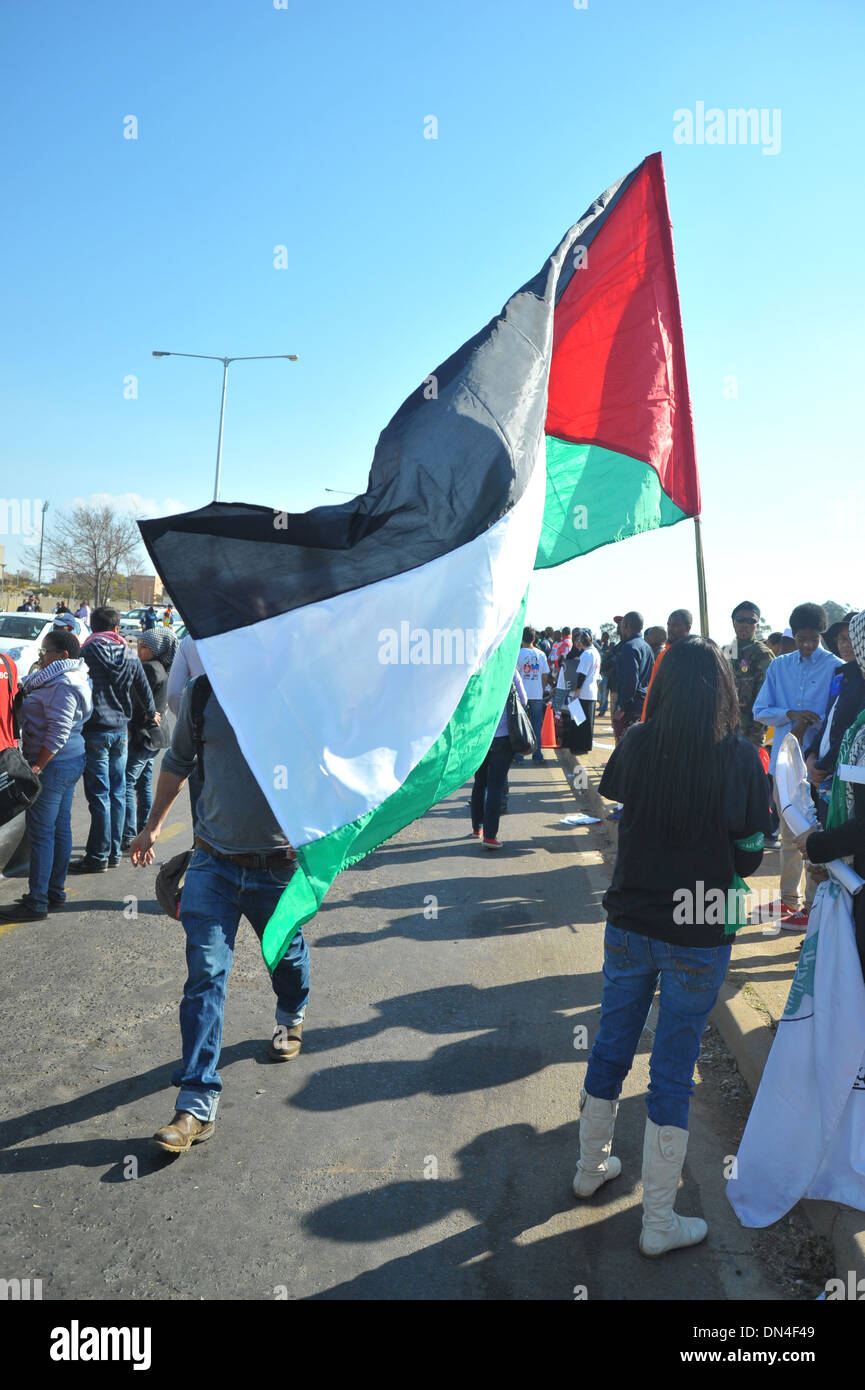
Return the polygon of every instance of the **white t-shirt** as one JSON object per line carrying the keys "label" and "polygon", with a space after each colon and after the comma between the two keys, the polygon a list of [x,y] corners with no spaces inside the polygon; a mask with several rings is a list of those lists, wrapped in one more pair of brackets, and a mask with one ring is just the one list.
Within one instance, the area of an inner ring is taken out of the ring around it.
{"label": "white t-shirt", "polygon": [[595,647],[592,645],[583,651],[578,663],[577,672],[585,674],[585,679],[579,693],[579,698],[587,701],[598,700],[598,682],[601,660],[599,653]]}
{"label": "white t-shirt", "polygon": [[549,664],[545,655],[539,648],[521,648],[518,658],[517,667],[524,683],[527,699],[531,700],[543,698],[543,682],[542,677],[549,674]]}
{"label": "white t-shirt", "polygon": [[204,673],[204,667],[198,652],[194,639],[187,633],[178,645],[170,670],[166,690],[167,703],[171,712],[177,717],[184,689],[188,680]]}

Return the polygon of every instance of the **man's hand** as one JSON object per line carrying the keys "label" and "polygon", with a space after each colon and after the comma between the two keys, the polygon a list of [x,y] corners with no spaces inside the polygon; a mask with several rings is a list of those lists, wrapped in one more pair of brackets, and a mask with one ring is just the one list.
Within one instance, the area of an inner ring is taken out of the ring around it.
{"label": "man's hand", "polygon": [[161,715],[157,710],[153,716],[153,720],[152,722],[158,725],[161,720]]}
{"label": "man's hand", "polygon": [[792,724],[804,724],[806,728],[813,724],[818,724],[822,723],[822,716],[810,710],[787,710],[787,717]]}
{"label": "man's hand", "polygon": [[130,856],[133,866],[148,865],[152,864],[155,858],[152,846],[158,838],[159,832],[145,827],[134,839],[130,847]]}
{"label": "man's hand", "polygon": [[809,864],[807,867],[807,871],[813,881],[819,883],[825,881],[830,877],[828,871],[825,866]]}
{"label": "man's hand", "polygon": [[815,786],[820,786],[826,779],[830,775],[827,771],[820,769],[816,766],[817,759],[816,754],[810,753],[806,759],[806,764],[808,779]]}
{"label": "man's hand", "polygon": [[806,843],[809,837],[814,831],[814,826],[801,834],[795,837],[795,844],[803,858],[807,859],[806,848]]}

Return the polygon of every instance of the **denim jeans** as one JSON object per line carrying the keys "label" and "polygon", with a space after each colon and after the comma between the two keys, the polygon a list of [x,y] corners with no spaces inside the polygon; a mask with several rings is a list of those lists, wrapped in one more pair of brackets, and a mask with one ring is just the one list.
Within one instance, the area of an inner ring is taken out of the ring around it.
{"label": "denim jeans", "polygon": [[527,710],[536,741],[536,748],[532,758],[536,761],[543,761],[541,746],[541,732],[543,723],[545,708],[543,699],[528,699]]}
{"label": "denim jeans", "polygon": [[608,684],[608,679],[605,677],[600,677],[598,684],[598,706],[597,713],[601,716],[606,715],[608,703],[608,695],[609,691]]}
{"label": "denim jeans", "polygon": [[45,912],[50,902],[56,903],[65,901],[65,882],[72,848],[71,809],[75,787],[84,770],[85,760],[83,753],[58,760],[54,758],[45,766],[40,778],[41,794],[25,814],[30,847],[28,904],[37,911]]}
{"label": "denim jeans", "polygon": [[646,1106],[653,1123],[687,1129],[689,1104],[693,1089],[693,1073],[706,1020],[716,1001],[731,955],[731,945],[707,948],[673,945],[636,933],[621,930],[607,923],[605,935],[604,980],[600,1026],[590,1056],[584,1084],[588,1094],[602,1099],[617,1100],[624,1080],[631,1067],[660,976],[660,1011],[650,1059],[650,1083]]}
{"label": "denim jeans", "polygon": [[501,810],[502,794],[513,755],[513,751],[509,736],[505,735],[494,738],[486,757],[475,775],[471,801],[471,814],[473,830],[482,827],[484,838],[495,839],[498,833]]}
{"label": "denim jeans", "polygon": [[[196,848],[189,863],[181,898],[180,917],[186,936],[187,978],[179,1011],[183,1060],[172,1076],[172,1083],[180,1088],[176,1109],[190,1112],[202,1121],[214,1119],[223,1085],[217,1070],[221,1049],[226,991],[241,914],[246,916],[260,939],[292,874],[292,866],[276,869],[245,869]],[[303,1020],[309,994],[309,951],[300,929],[271,976],[276,1002],[276,1024],[289,1027]]]}
{"label": "denim jeans", "polygon": [[126,807],[123,840],[132,840],[143,828],[149,815],[152,803],[152,769],[157,752],[130,746],[127,758],[125,777],[125,789]]}
{"label": "denim jeans", "polygon": [[84,786],[91,817],[91,825],[86,846],[87,857],[105,865],[109,857],[119,856],[126,814],[125,774],[127,757],[127,728],[99,730],[87,733],[85,725],[85,753]]}

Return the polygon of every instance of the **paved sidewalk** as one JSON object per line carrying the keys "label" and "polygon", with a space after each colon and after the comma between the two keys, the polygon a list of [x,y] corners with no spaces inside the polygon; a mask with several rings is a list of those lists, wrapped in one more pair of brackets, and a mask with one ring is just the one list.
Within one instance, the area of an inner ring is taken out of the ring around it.
{"label": "paved sidewalk", "polygon": [[[796,967],[804,933],[782,930],[779,936],[765,936],[761,925],[742,928],[736,935],[729,971],[711,1020],[720,1031],[752,1093],[756,1092],[771,1047],[777,1023],[783,1012]],[[807,1201],[804,1205],[817,1233],[832,1241],[838,1274],[843,1278],[853,1269],[858,1279],[865,1276],[865,1212],[825,1202]],[[569,781],[580,765],[585,771],[587,786],[581,791],[578,780],[574,793],[581,809],[601,817],[610,853],[614,857],[617,848],[618,824],[607,818],[615,804],[602,799],[597,789],[606,762],[615,744],[608,718],[596,719],[594,751],[577,759],[562,748],[556,752]],[[779,850],[773,846],[766,851],[760,870],[749,878],[749,884],[766,902],[780,897]]]}

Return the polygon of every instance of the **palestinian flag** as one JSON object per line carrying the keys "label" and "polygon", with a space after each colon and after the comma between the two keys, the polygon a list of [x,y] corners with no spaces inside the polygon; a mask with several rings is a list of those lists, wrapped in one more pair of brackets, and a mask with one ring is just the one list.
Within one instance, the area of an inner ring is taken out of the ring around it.
{"label": "palestinian flag", "polygon": [[379,437],[365,494],[345,503],[295,515],[253,505],[213,503],[197,511],[139,523],[147,549],[195,640],[216,694],[271,808],[298,855],[299,866],[264,934],[263,957],[273,969],[299,926],[313,916],[336,875],[467,781],[482,762],[507,699],[519,649],[530,573],[651,526],[667,525],[700,509],[662,158],[654,154],[597,200],[533,277],[488,325],[419,385]]}

